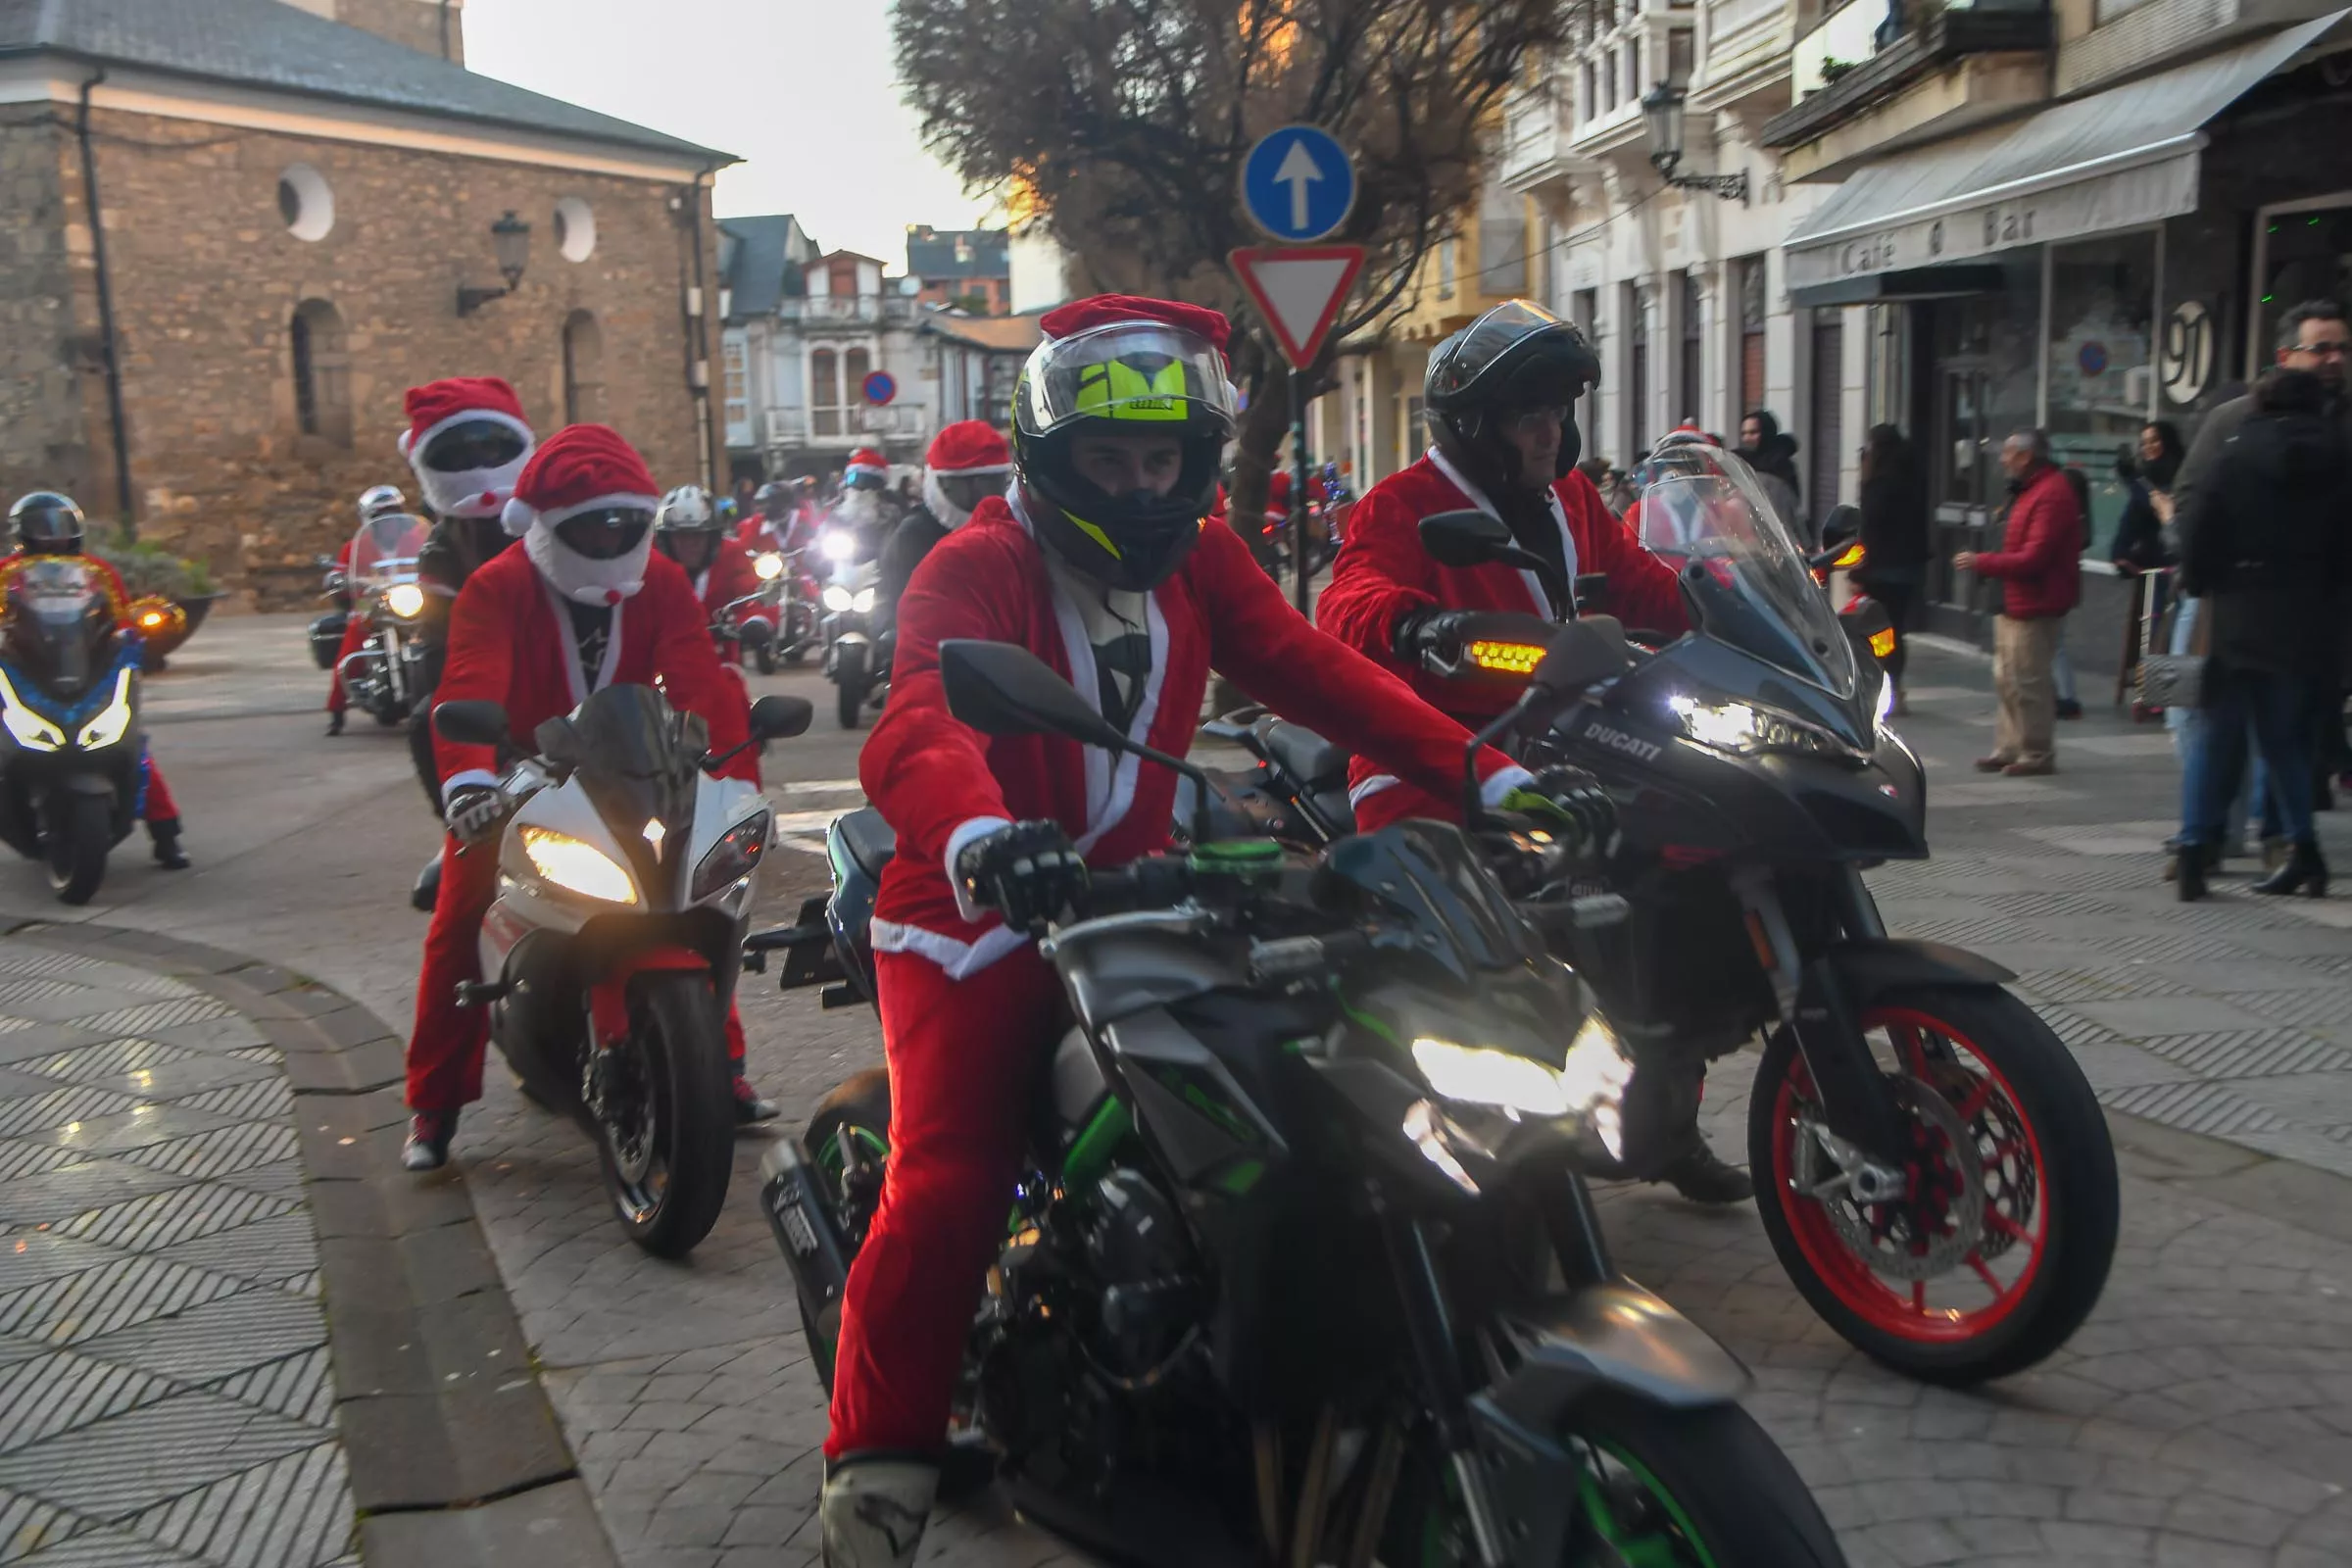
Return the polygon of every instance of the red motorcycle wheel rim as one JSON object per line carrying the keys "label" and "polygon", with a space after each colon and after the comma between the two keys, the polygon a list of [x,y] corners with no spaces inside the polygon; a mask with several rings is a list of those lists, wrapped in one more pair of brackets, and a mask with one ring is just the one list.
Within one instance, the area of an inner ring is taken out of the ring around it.
{"label": "red motorcycle wheel rim", "polygon": [[[2035,1202],[2022,1227],[1986,1203],[1985,1227],[2004,1227],[2024,1262],[2013,1279],[2000,1280],[1975,1249],[1962,1260],[1978,1294],[1991,1297],[1984,1304],[1965,1308],[1931,1305],[1925,1282],[1888,1281],[1833,1227],[1822,1202],[1792,1194],[1799,1099],[1811,1099],[1811,1085],[1801,1055],[1791,1054],[1788,1068],[1774,1090],[1773,1187],[1807,1264],[1839,1300],[1873,1328],[1899,1339],[1926,1345],[1963,1344],[1983,1337],[2005,1321],[2030,1295],[2047,1251],[2050,1198],[2048,1172],[2033,1123],[2008,1080],[1957,1028],[1913,1008],[1873,1008],[1860,1021],[1865,1035],[1884,1028],[1905,1058],[1904,1068],[1917,1076],[1926,1065],[1922,1034],[1936,1036],[1964,1054],[1980,1084],[1956,1109],[1972,1131],[1990,1095],[2000,1096],[2024,1137],[2020,1154],[2034,1177]],[[1965,1271],[1951,1270],[1936,1279],[1951,1279]]]}

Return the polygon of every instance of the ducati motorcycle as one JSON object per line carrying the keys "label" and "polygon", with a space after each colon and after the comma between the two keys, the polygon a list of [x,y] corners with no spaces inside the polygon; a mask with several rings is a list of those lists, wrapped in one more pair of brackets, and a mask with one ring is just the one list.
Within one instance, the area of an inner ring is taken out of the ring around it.
{"label": "ducati motorcycle", "polygon": [[[735,1121],[724,1021],[734,987],[754,877],[771,839],[772,813],[754,784],[710,775],[735,753],[710,755],[704,720],[672,710],[654,687],[616,684],[594,693],[569,715],[545,722],[500,785],[517,804],[499,840],[463,853],[498,855],[498,896],[482,920],[479,981],[460,983],[459,1005],[488,1007],[491,1038],[533,1100],[573,1116],[597,1144],[609,1198],[626,1235],[649,1253],[678,1258],[704,1239],[722,1208],[730,1174]],[[512,750],[505,710],[494,702],[453,701],[436,706],[432,721],[446,739]],[[804,732],[812,711],[806,700],[770,695],[752,707],[750,745]]]}
{"label": "ducati motorcycle", "polygon": [[[1554,932],[1553,947],[1589,983],[1663,1102],[1635,1097],[1624,1175],[1652,1176],[1678,1148],[1646,1131],[1687,1128],[1702,1065],[1765,1038],[1750,1101],[1748,1154],[1765,1230],[1784,1268],[1823,1320],[1879,1362],[1923,1381],[1969,1385],[2031,1367],[2066,1342],[2098,1301],[2117,1244],[2120,1197],[2113,1144],[2091,1088],[2062,1042],[2006,985],[2014,973],[1959,948],[1889,935],[1861,872],[1886,860],[1926,858],[1924,771],[1888,721],[1892,688],[1867,651],[1891,627],[1883,606],[1859,597],[1840,618],[1741,462],[1713,448],[1683,448],[1683,472],[1653,478],[1642,495],[1643,545],[1675,564],[1693,630],[1651,651],[1625,644],[1622,669],[1552,718],[1513,723],[1502,741],[1529,765],[1564,760],[1597,774],[1618,806],[1620,846],[1579,885],[1625,900],[1625,920]],[[1347,757],[1310,732],[1243,714],[1212,729],[1255,756],[1256,815],[1295,842],[1315,844],[1353,827],[1345,793]],[[1480,612],[1446,646],[1423,649],[1422,666],[1469,690],[1517,691],[1558,627],[1533,614]],[[1449,566],[1500,562],[1549,579],[1552,571],[1483,512],[1423,518],[1424,548]],[[1590,604],[1606,582],[1582,578],[1577,601]]]}
{"label": "ducati motorcycle", "polygon": [[[401,724],[424,696],[423,667],[426,654],[419,637],[419,621],[425,607],[425,591],[418,579],[417,559],[429,535],[429,526],[420,516],[388,513],[364,522],[355,537],[347,567],[328,579],[328,593],[349,604],[346,613],[364,617],[368,632],[362,648],[340,659],[339,673],[349,704],[369,713],[381,727]],[[314,649],[319,649],[323,638],[330,667],[347,626],[340,615],[327,615],[313,624]]]}
{"label": "ducati motorcycle", "polygon": [[0,616],[0,837],[25,858],[45,861],[53,890],[63,904],[86,905],[103,881],[111,849],[129,834],[141,815],[147,777],[146,744],[139,726],[141,639],[122,626],[123,612],[104,572],[78,557],[28,556],[0,568],[6,594]]}
{"label": "ducati motorcycle", "polygon": [[[1265,840],[1210,842],[1097,874],[1071,919],[1038,940],[1066,996],[1070,1029],[1041,1062],[1026,1172],[1006,1196],[1005,1234],[971,1328],[956,1419],[1026,1514],[1114,1559],[1159,1564],[1811,1565],[1844,1561],[1803,1483],[1738,1400],[1748,1378],[1727,1350],[1614,1267],[1576,1159],[1614,1139],[1626,1063],[1615,1036],[1573,974],[1551,957],[1457,827],[1413,821],[1300,857]],[[851,1078],[763,1161],[763,1201],[795,1281],[812,1356],[829,1388],[848,1268],[872,1223],[891,1148],[889,1078],[877,1070]],[[1120,735],[1026,650],[952,640],[939,655],[951,710],[986,734],[1051,732],[1201,775]],[[753,949],[786,951],[786,984],[834,982],[844,1003],[872,992],[864,925],[890,834],[867,810],[833,825],[836,893]]]}

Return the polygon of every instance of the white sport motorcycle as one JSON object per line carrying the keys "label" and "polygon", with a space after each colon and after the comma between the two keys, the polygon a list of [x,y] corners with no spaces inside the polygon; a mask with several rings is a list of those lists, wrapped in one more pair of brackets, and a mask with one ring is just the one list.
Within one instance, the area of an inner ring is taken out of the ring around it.
{"label": "white sport motorcycle", "polygon": [[[572,1115],[597,1142],[609,1196],[629,1239],[657,1256],[680,1257],[705,1237],[722,1208],[730,1174],[735,1117],[725,1029],[756,871],[770,842],[773,814],[755,785],[710,774],[736,753],[711,755],[703,719],[674,710],[654,687],[615,684],[594,694],[570,714],[544,722],[501,785],[518,803],[501,834],[498,891],[480,935],[481,981],[460,984],[459,1005],[490,1007],[491,1037],[533,1100]],[[434,709],[435,727],[452,741],[513,750],[506,712],[497,703],[453,700]],[[805,732],[813,710],[805,699],[769,695],[752,707],[749,746]]]}

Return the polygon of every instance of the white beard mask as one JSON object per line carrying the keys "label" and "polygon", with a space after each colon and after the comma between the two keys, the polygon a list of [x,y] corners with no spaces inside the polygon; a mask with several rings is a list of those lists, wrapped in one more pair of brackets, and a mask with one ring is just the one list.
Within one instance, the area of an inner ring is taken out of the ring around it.
{"label": "white beard mask", "polygon": [[642,587],[654,540],[650,526],[631,553],[606,561],[585,557],[562,542],[556,531],[543,517],[532,520],[522,537],[526,554],[539,572],[565,598],[584,605],[609,606],[634,596]]}

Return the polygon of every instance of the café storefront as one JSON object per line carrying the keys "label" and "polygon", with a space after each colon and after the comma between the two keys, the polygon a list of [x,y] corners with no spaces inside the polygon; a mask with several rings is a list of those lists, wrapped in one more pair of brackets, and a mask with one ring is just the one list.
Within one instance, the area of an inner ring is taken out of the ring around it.
{"label": "caf\u00e9 storefront", "polygon": [[2147,420],[2168,420],[2190,440],[2203,414],[2239,392],[2263,363],[2279,314],[2307,297],[2352,297],[2352,57],[2328,52],[2352,36],[2338,12],[1971,135],[1892,155],[1862,169],[1790,236],[1788,249],[1792,304],[1868,308],[1870,421],[1893,421],[1912,437],[1927,465],[1936,518],[1927,628],[1988,642],[1989,586],[1950,571],[1949,556],[1995,539],[2006,493],[1997,459],[2003,437],[2019,427],[2045,428],[2060,461],[2083,471],[2093,494],[2082,608],[2070,622],[2068,643],[2083,669],[2113,673],[2121,663],[2132,597],[2106,563],[2127,493],[2115,466]]}

